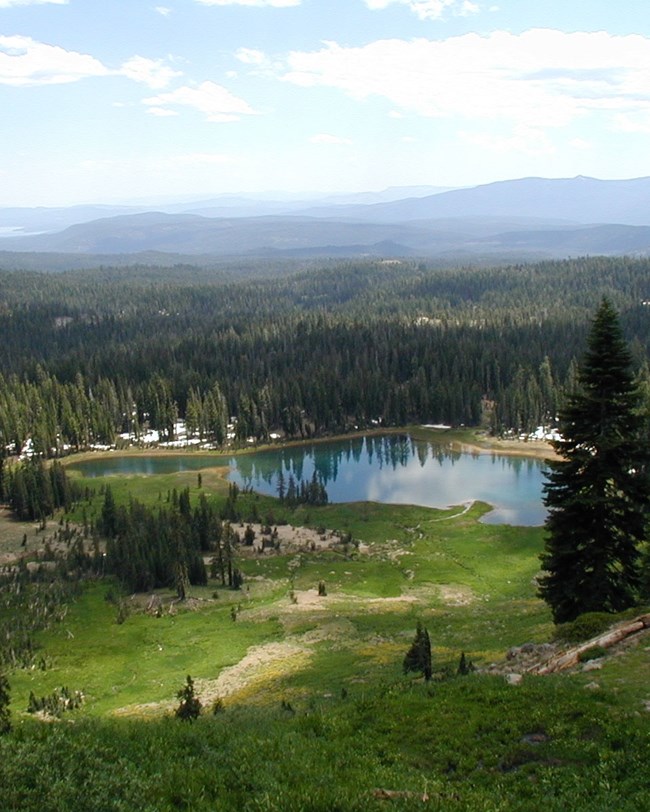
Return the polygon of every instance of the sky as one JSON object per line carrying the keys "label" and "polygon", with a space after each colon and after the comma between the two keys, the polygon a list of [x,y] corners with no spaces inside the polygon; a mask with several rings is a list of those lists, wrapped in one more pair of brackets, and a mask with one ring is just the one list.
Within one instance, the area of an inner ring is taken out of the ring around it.
{"label": "sky", "polygon": [[380,190],[396,186],[462,187],[524,177],[592,177],[614,179],[650,176],[650,2],[644,0],[283,0],[0,0],[0,206],[46,206],[207,198],[230,193],[250,196],[307,195]]}

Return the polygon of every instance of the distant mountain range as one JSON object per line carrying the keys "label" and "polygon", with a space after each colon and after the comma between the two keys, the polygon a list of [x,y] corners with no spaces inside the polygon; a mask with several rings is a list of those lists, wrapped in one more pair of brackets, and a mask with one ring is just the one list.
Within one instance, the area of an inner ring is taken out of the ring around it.
{"label": "distant mountain range", "polygon": [[12,231],[28,234],[58,231],[70,226],[103,218],[156,211],[171,214],[193,214],[210,217],[247,217],[271,215],[292,215],[318,206],[331,207],[350,205],[365,205],[390,202],[410,197],[424,197],[447,191],[446,187],[421,186],[417,187],[392,187],[380,192],[369,192],[311,197],[293,197],[279,194],[262,196],[257,199],[231,194],[220,195],[213,198],[180,202],[163,201],[125,204],[83,205],[50,208],[44,207],[0,207],[0,235],[11,236]]}
{"label": "distant mountain range", "polygon": [[157,206],[155,212],[145,206],[83,206],[64,208],[0,208],[0,233],[20,232],[22,236],[5,236],[0,241],[0,266],[11,251],[14,268],[16,251],[84,255],[137,255],[154,252],[192,257],[263,256],[390,256],[435,257],[448,260],[553,258],[591,254],[650,254],[650,178],[615,181],[578,177],[571,179],[528,178],[454,190],[431,187],[406,187],[383,192],[304,200],[259,199],[231,196]]}

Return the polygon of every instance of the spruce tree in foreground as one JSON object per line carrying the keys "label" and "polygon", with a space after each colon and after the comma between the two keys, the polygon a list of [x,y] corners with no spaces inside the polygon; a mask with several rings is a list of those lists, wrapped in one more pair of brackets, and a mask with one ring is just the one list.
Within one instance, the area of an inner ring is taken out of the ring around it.
{"label": "spruce tree in foreground", "polygon": [[604,299],[595,316],[588,342],[588,348],[579,373],[579,391],[570,395],[560,417],[561,440],[552,444],[562,459],[549,462],[544,502],[548,508],[546,549],[541,558],[544,575],[540,585],[540,595],[550,606],[556,623],[571,621],[584,612],[594,611],[617,612],[634,605],[638,598],[639,578],[639,545],[645,537],[650,494],[649,464],[650,455],[643,429],[647,418],[641,413],[639,396],[631,367],[631,356],[623,337],[617,315],[609,301]]}

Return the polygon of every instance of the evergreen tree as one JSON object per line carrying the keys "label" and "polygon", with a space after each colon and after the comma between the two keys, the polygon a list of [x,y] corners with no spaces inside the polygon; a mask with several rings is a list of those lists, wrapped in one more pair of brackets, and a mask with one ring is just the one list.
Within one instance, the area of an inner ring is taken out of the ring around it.
{"label": "evergreen tree", "polygon": [[561,440],[552,444],[562,459],[550,462],[545,489],[545,503],[548,508],[546,549],[542,557],[543,578],[539,595],[551,606],[555,622],[567,622],[587,611],[620,611],[634,604],[638,597],[639,577],[639,544],[644,539],[650,496],[649,464],[650,453],[643,437],[645,419],[639,408],[639,395],[631,368],[631,356],[623,337],[617,315],[609,301],[604,298],[595,316],[588,342],[588,348],[578,375],[579,390],[569,396],[565,407],[560,413]]}
{"label": "evergreen tree", "polygon": [[192,721],[200,715],[202,705],[199,699],[195,694],[194,687],[194,683],[190,675],[188,675],[185,686],[177,692],[177,697],[180,701],[179,705],[176,709],[175,714],[178,718],[188,721]]}
{"label": "evergreen tree", "polygon": [[418,620],[415,637],[403,661],[403,670],[405,674],[411,672],[418,672],[423,674],[425,681],[429,681],[432,676],[432,664],[430,638],[428,632]]}
{"label": "evergreen tree", "polygon": [[11,731],[10,708],[9,710],[10,700],[10,695],[9,684],[6,678],[3,674],[0,674],[0,736]]}
{"label": "evergreen tree", "polygon": [[464,676],[469,674],[476,669],[475,668],[471,660],[466,657],[465,652],[462,652],[457,669],[457,675]]}
{"label": "evergreen tree", "polygon": [[103,504],[101,514],[101,526],[103,534],[109,538],[114,538],[117,532],[117,509],[110,485],[106,485]]}
{"label": "evergreen tree", "polygon": [[180,601],[185,601],[187,596],[187,591],[189,584],[189,576],[187,564],[184,560],[178,559],[174,563],[173,567],[174,575],[174,580],[177,596]]}

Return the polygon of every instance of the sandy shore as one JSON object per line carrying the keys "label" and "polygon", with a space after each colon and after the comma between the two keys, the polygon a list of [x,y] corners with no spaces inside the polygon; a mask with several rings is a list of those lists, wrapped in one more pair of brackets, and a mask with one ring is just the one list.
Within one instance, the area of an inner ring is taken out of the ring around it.
{"label": "sandy shore", "polygon": [[453,443],[462,451],[467,453],[494,454],[537,458],[538,459],[561,459],[549,442],[539,441],[501,440],[491,438],[484,441],[478,438],[475,443],[465,442]]}

